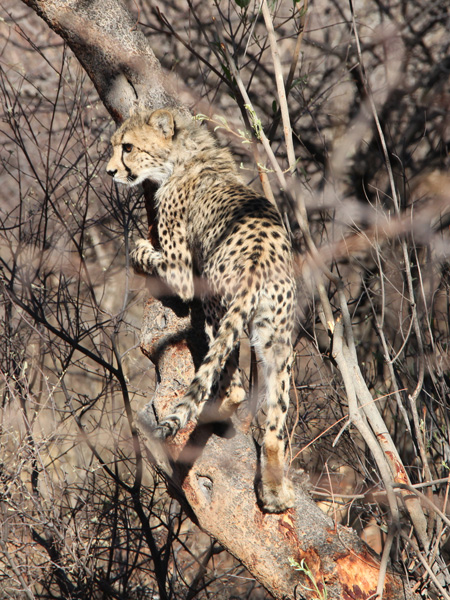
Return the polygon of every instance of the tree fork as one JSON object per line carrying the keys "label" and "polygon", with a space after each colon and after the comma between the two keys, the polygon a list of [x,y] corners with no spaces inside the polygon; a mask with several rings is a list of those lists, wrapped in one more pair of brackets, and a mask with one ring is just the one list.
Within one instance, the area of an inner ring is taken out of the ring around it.
{"label": "tree fork", "polygon": [[[296,487],[296,507],[280,515],[262,513],[256,502],[255,485],[258,457],[252,436],[242,431],[240,422],[236,422],[223,436],[207,426],[186,428],[168,446],[172,457],[170,461],[162,458],[159,467],[163,472],[171,494],[181,502],[198,525],[232,553],[275,598],[316,598],[311,579],[290,565],[290,558],[308,568],[319,593],[346,600],[367,600],[375,597],[380,563],[352,529],[335,525],[312,501],[301,485]],[[66,41],[92,80],[106,109],[118,124],[137,108],[155,109],[165,106],[181,106],[176,97],[167,89],[160,65],[134,18],[118,0],[93,0],[86,2],[71,0],[22,0],[44,19],[48,25]],[[201,333],[201,311],[194,305],[189,307],[170,297],[167,301],[149,300],[144,314],[141,338],[142,351],[155,362],[160,378],[155,396],[140,416],[142,421],[164,414],[185,390],[204,349]],[[383,596],[384,600],[393,600],[418,598],[403,583],[399,575],[388,571]],[[154,224],[155,214],[150,185],[146,190],[150,237],[157,245]]]}

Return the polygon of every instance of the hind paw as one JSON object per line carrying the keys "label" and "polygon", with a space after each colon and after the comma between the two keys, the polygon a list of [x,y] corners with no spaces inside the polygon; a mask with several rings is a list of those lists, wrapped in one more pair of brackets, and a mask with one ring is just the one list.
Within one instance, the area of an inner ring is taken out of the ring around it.
{"label": "hind paw", "polygon": [[155,437],[161,440],[165,440],[176,435],[180,428],[180,419],[175,415],[169,415],[159,423],[157,427],[154,429],[153,434]]}
{"label": "hind paw", "polygon": [[295,502],[295,496],[292,482],[285,478],[278,485],[269,485],[263,481],[260,482],[258,488],[258,494],[263,510],[269,513],[281,513],[293,507]]}

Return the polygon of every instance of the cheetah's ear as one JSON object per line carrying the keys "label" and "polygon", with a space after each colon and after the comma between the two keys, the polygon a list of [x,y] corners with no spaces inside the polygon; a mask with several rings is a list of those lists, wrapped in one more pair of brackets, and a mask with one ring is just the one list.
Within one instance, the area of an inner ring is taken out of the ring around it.
{"label": "cheetah's ear", "polygon": [[173,137],[174,133],[174,119],[172,113],[164,109],[160,109],[155,111],[151,114],[148,122],[150,126],[154,127],[158,131],[167,139]]}

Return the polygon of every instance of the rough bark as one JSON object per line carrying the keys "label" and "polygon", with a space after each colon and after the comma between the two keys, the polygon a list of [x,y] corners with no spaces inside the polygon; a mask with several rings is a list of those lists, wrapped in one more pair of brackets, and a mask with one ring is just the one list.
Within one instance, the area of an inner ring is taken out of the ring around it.
{"label": "rough bark", "polygon": [[[351,529],[336,526],[310,499],[302,486],[298,484],[295,508],[281,515],[263,514],[256,503],[255,487],[258,459],[255,443],[241,421],[236,421],[218,431],[208,426],[185,428],[169,446],[170,457],[152,442],[147,445],[147,450],[165,476],[170,493],[180,501],[198,525],[216,539],[247,567],[250,572],[277,598],[318,598],[317,592],[309,591],[312,581],[289,565],[290,557],[307,565],[322,596],[326,588],[328,598],[363,600],[373,596],[377,586],[379,562]],[[160,65],[132,16],[117,0],[93,0],[89,2],[74,0],[22,0],[45,20],[50,27],[65,39],[93,81],[101,99],[115,120],[120,123],[136,105],[151,108],[178,104],[177,100],[165,87]],[[138,417],[144,432],[155,418],[168,411],[171,403],[183,393],[204,350],[201,309],[194,303],[190,308],[173,299],[151,300],[147,303],[142,330],[142,349],[157,366],[160,379],[155,397]],[[385,600],[416,597],[403,586],[401,576],[388,572],[384,596]],[[151,227],[154,212],[150,197],[147,205]]]}
{"label": "rough bark", "polygon": [[136,21],[123,4],[116,0],[95,0],[84,2],[77,0],[22,0],[29,6],[58,34],[66,41],[93,82],[103,103],[116,122],[120,122],[129,115],[131,109],[135,107],[158,107],[180,104],[166,87],[161,67],[145,37],[139,29]]}

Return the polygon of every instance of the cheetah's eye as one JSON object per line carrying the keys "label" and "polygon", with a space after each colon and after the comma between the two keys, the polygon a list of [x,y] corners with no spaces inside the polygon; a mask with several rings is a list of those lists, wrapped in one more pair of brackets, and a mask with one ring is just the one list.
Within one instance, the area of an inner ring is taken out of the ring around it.
{"label": "cheetah's eye", "polygon": [[122,143],[122,148],[125,153],[130,153],[132,151],[133,147],[133,145],[129,143],[124,143],[123,145]]}

